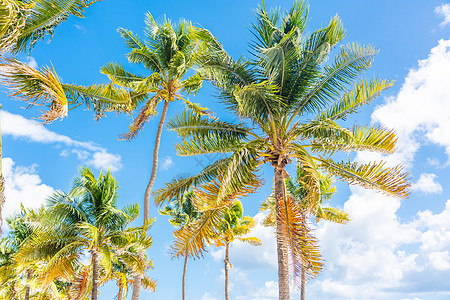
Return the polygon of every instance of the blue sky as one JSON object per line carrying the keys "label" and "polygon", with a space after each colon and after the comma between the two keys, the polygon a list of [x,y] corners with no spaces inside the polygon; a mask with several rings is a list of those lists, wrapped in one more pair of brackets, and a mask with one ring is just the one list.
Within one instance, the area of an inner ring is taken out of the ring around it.
{"label": "blue sky", "polygon": [[[449,299],[450,293],[450,241],[450,191],[445,183],[450,181],[450,4],[442,1],[328,1],[311,1],[309,32],[325,24],[336,14],[341,17],[348,32],[345,42],[355,41],[372,45],[381,50],[367,76],[396,79],[395,85],[348,122],[349,127],[354,121],[360,124],[376,124],[395,129],[399,136],[398,153],[384,158],[391,164],[404,163],[411,174],[413,189],[410,198],[402,201],[337,183],[338,191],[331,204],[345,209],[353,219],[348,225],[318,224],[315,232],[320,239],[326,266],[323,274],[308,285],[308,299]],[[86,164],[97,170],[110,168],[120,184],[120,206],[141,201],[149,176],[157,119],[150,121],[138,138],[130,142],[118,141],[117,136],[126,131],[129,121],[128,117],[111,114],[98,122],[94,121],[92,113],[81,107],[69,112],[68,118],[43,127],[32,119],[38,116],[39,108],[23,109],[24,103],[10,100],[3,92],[0,96],[3,109],[0,113],[3,142],[3,166],[6,179],[6,214],[14,212],[22,201],[26,206],[37,207],[56,189],[68,191],[80,165]],[[125,57],[127,50],[116,29],[122,27],[142,34],[145,14],[148,10],[160,21],[164,15],[175,21],[182,17],[211,30],[233,56],[247,55],[248,43],[252,37],[249,30],[258,1],[125,1],[103,0],[86,11],[86,19],[71,18],[57,29],[52,42],[40,42],[28,58],[22,54],[21,59],[33,65],[53,65],[64,82],[82,84],[100,83],[107,80],[97,71],[106,63],[116,61],[137,72],[144,72],[140,67],[128,64]],[[256,248],[239,244],[234,245],[231,251],[232,264],[231,299],[277,299],[276,253],[271,230],[258,225],[252,233],[263,240],[264,245]],[[172,241],[172,226],[153,208],[151,214],[158,219],[152,230],[154,244],[149,252],[156,266],[150,275],[158,280],[157,293],[144,293],[146,299],[180,299],[182,262],[170,260],[168,249]],[[223,252],[212,247],[203,260],[190,261],[187,282],[188,299],[197,300],[223,299]],[[173,146],[178,140],[176,134],[165,129],[161,147],[156,189],[175,177],[191,175],[216,157],[206,156],[197,159],[177,157]],[[271,168],[263,168],[267,184],[258,193],[243,200],[246,213],[261,221],[258,205],[270,192]],[[199,94],[191,99],[215,110],[221,118],[232,119],[214,99],[214,90],[206,85]],[[114,283],[101,288],[101,299],[112,299],[116,292]],[[293,1],[267,1],[266,6],[288,8]],[[381,157],[368,153],[357,153],[357,161],[369,161]],[[169,110],[169,118],[183,109],[182,105],[174,103]]]}

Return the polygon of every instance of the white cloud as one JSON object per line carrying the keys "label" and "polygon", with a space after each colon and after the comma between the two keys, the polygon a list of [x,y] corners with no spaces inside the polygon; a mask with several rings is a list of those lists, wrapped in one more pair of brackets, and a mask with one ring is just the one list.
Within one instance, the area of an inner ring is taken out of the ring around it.
{"label": "white cloud", "polygon": [[450,158],[450,86],[447,81],[450,76],[450,40],[440,40],[438,45],[431,50],[427,59],[419,61],[417,69],[410,70],[397,96],[391,98],[384,104],[376,108],[372,116],[373,121],[380,123],[384,126],[395,129],[399,137],[397,153],[393,156],[398,161],[406,163],[412,163],[416,152],[423,143],[431,143],[444,147]]}
{"label": "white cloud", "polygon": [[0,111],[0,118],[2,126],[2,136],[10,136],[17,139],[24,139],[28,141],[47,144],[62,144],[70,149],[63,149],[60,154],[64,157],[68,157],[70,154],[74,154],[79,159],[99,169],[105,169],[110,168],[112,172],[121,169],[121,156],[117,154],[110,154],[105,148],[98,146],[91,142],[83,142],[75,140],[67,136],[58,134],[45,128],[42,124],[36,121],[27,119],[22,116],[10,113],[6,111]]}
{"label": "white cloud", "polygon": [[412,185],[412,189],[416,191],[420,191],[426,194],[432,194],[436,193],[438,194],[442,193],[443,189],[440,183],[436,181],[437,176],[434,174],[425,173],[421,174],[417,182],[416,183]]}
{"label": "white cloud", "polygon": [[444,18],[440,25],[443,26],[444,26],[450,23],[450,4],[444,4],[441,6],[439,6],[435,8],[435,13]]}
{"label": "white cloud", "polygon": [[35,69],[38,67],[38,64],[34,57],[30,56],[27,59],[27,64],[31,67]]}
{"label": "white cloud", "polygon": [[[320,279],[312,282],[309,289],[314,298],[351,299],[373,299],[392,298],[400,292],[412,299],[417,299],[417,293],[434,295],[450,290],[450,284],[435,279],[446,278],[450,275],[450,199],[442,212],[436,213],[426,210],[406,221],[398,217],[401,200],[359,188],[351,187],[351,195],[344,205],[344,210],[349,213],[352,220],[346,225],[327,223],[319,224],[317,231],[322,246],[326,270]],[[358,153],[357,160],[364,162],[383,158],[391,165],[402,163],[412,168],[416,153],[424,144],[442,146],[450,159],[450,86],[447,81],[450,76],[450,40],[441,40],[438,45],[431,50],[427,59],[419,61],[418,68],[411,70],[408,74],[396,97],[392,97],[384,104],[377,107],[372,115],[373,122],[396,130],[398,136],[397,153],[390,156],[383,156],[367,152]],[[442,193],[442,187],[436,180],[436,174],[423,173],[413,186],[413,190],[428,193]],[[437,164],[436,159],[430,159],[428,163]]]}
{"label": "white cloud", "polygon": [[39,208],[54,191],[52,187],[42,183],[40,176],[36,173],[36,164],[28,167],[16,166],[14,161],[10,158],[3,158],[2,160],[3,174],[5,178],[5,194],[6,200],[2,212],[4,219],[9,216],[19,211],[21,202],[26,208]]}
{"label": "white cloud", "polygon": [[105,170],[110,169],[111,173],[118,170],[122,167],[121,162],[121,156],[117,154],[113,154],[109,153],[104,150],[96,152],[92,155],[92,159],[86,162],[98,169],[102,169]]}
{"label": "white cloud", "polygon": [[87,32],[86,28],[82,25],[76,24],[74,24],[75,28],[80,31],[84,34],[88,33]]}
{"label": "white cloud", "polygon": [[206,293],[202,296],[201,300],[219,300],[218,298],[214,297],[207,293]]}
{"label": "white cloud", "polygon": [[167,170],[174,165],[174,163],[171,157],[170,156],[166,156],[163,161],[162,166],[161,166],[163,170]]}

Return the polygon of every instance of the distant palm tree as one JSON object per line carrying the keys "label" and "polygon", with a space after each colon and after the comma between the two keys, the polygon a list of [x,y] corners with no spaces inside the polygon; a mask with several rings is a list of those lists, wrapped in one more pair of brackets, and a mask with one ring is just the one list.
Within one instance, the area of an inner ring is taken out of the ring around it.
{"label": "distant palm tree", "polygon": [[262,164],[268,163],[274,168],[274,193],[276,200],[279,299],[290,300],[289,283],[289,254],[294,264],[294,276],[301,276],[302,265],[309,265],[308,274],[315,277],[321,269],[320,254],[312,239],[306,239],[301,206],[286,197],[284,179],[290,177],[285,168],[296,157],[305,173],[304,180],[310,205],[320,201],[320,187],[319,170],[353,184],[358,184],[366,188],[372,188],[393,196],[407,197],[409,185],[401,166],[387,168],[384,161],[363,164],[350,161],[334,162],[332,155],[339,150],[344,152],[366,150],[392,154],[395,148],[396,138],[394,131],[378,127],[356,126],[351,129],[343,128],[337,121],[343,120],[392,85],[392,81],[376,79],[369,81],[359,78],[360,74],[369,68],[377,51],[372,47],[361,46],[355,43],[340,48],[331,64],[326,63],[332,50],[346,35],[339,17],[333,17],[328,25],[307,36],[304,31],[307,23],[308,5],[303,1],[297,1],[281,18],[278,11],[267,11],[264,5],[258,9],[254,29],[255,39],[251,45],[252,59],[247,61],[243,58],[235,60],[219,47],[205,55],[200,61],[201,71],[217,88],[221,99],[244,123],[235,124],[218,120],[209,120],[194,112],[184,112],[169,123],[170,127],[184,139],[177,147],[178,154],[184,156],[212,153],[230,153],[228,157],[218,160],[193,177],[177,179],[156,192],[156,202],[172,198],[195,185],[199,186],[219,181],[218,202],[239,189],[241,185],[255,178]]}
{"label": "distant palm tree", "polygon": [[[174,227],[179,228],[189,227],[192,224],[198,220],[201,214],[195,206],[194,201],[195,195],[193,191],[190,191],[185,193],[180,201],[176,199],[159,211],[163,215],[167,215],[171,217],[169,221]],[[182,279],[182,299],[185,300],[186,298],[186,292],[185,283],[189,253],[186,251],[184,255],[184,263]]]}
{"label": "distant palm tree", "polygon": [[[118,185],[109,172],[100,175],[98,181],[89,168],[81,168],[81,177],[74,180],[74,187],[68,194],[58,191],[52,197],[45,216],[42,221],[36,228],[31,238],[19,250],[16,256],[19,262],[24,263],[36,261],[43,261],[46,265],[45,270],[46,280],[40,284],[45,285],[57,278],[62,278],[71,283],[68,293],[74,299],[82,298],[90,293],[92,300],[98,299],[98,288],[103,278],[110,278],[113,268],[113,261],[133,262],[134,267],[133,274],[144,273],[151,265],[147,258],[139,259],[139,253],[151,246],[151,238],[145,235],[153,220],[148,220],[143,227],[127,227],[139,215],[139,206],[135,204],[121,210],[117,209]],[[88,265],[80,264],[81,257],[87,253],[91,254]],[[75,281],[71,281],[74,273],[76,273]]]}
{"label": "distant palm tree", "polygon": [[228,208],[225,212],[223,219],[218,228],[214,239],[217,247],[225,246],[225,257],[224,261],[225,267],[225,299],[229,300],[229,271],[232,266],[229,259],[229,251],[230,245],[236,240],[258,246],[262,244],[258,238],[246,236],[256,224],[253,218],[247,216],[243,217],[243,210],[241,202],[237,200],[235,200],[232,206]]}
{"label": "distant palm tree", "polygon": [[52,282],[49,286],[45,286],[39,285],[39,281],[44,279],[45,275],[41,272],[42,270],[41,266],[33,262],[28,264],[21,264],[16,257],[22,246],[26,243],[32,235],[34,230],[34,223],[39,221],[44,213],[43,209],[37,210],[27,209],[22,206],[20,212],[8,218],[7,222],[9,229],[8,235],[0,241],[0,299],[16,299],[16,297],[27,300],[32,296],[35,297],[39,295],[47,299],[56,299],[56,289],[52,290],[55,286],[56,280]]}
{"label": "distant palm tree", "polygon": [[[307,197],[308,191],[303,180],[305,173],[303,169],[298,164],[296,178],[294,179],[288,177],[285,181],[287,196],[290,200],[288,201],[294,201],[299,204],[302,211],[302,218],[304,222],[305,229],[309,227],[305,222],[312,217],[317,221],[324,220],[336,223],[344,224],[348,222],[349,218],[348,214],[341,210],[331,207],[323,207],[324,202],[330,200],[336,189],[333,183],[333,179],[324,175],[319,172],[318,176],[320,183],[320,201],[312,204],[308,202],[311,200]],[[261,211],[269,211],[263,222],[265,226],[276,227],[276,204],[274,195],[273,194],[261,204]],[[310,266],[306,265],[302,265],[300,282],[301,300],[305,300],[306,269]],[[310,231],[309,229],[304,233],[308,235]]]}

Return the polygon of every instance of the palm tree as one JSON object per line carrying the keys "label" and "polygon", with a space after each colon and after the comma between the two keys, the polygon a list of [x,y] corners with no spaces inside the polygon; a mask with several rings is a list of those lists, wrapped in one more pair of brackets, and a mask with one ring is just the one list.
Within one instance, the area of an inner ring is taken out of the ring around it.
{"label": "palm tree", "polygon": [[217,247],[225,246],[225,257],[224,261],[225,267],[225,299],[229,300],[229,293],[228,289],[229,283],[229,271],[232,267],[229,258],[229,252],[230,244],[234,242],[236,239],[242,242],[250,243],[251,245],[258,246],[262,244],[258,238],[254,237],[248,237],[246,236],[256,224],[253,218],[247,216],[243,217],[243,210],[241,202],[237,200],[235,200],[232,206],[226,210],[224,217],[218,228],[215,238],[215,243]]}
{"label": "palm tree", "polygon": [[[319,172],[318,174],[320,187],[320,202],[317,202],[312,205],[307,201],[310,200],[306,197],[308,192],[305,187],[305,184],[302,180],[306,172],[298,164],[295,180],[288,178],[285,181],[287,197],[299,204],[302,211],[302,217],[305,223],[304,226],[307,227],[306,220],[312,217],[317,221],[323,220],[341,224],[346,224],[349,220],[348,214],[341,210],[331,207],[323,207],[322,205],[325,201],[329,201],[335,192],[336,188],[333,184],[333,179],[324,175]],[[265,226],[276,227],[276,202],[273,194],[268,198],[261,205],[260,211],[269,211],[263,222]],[[300,283],[301,299],[304,300],[306,296],[305,290],[306,278],[306,271],[307,265],[302,265]],[[310,230],[304,233],[307,234]]]}
{"label": "palm tree", "polygon": [[[101,73],[108,76],[110,82],[106,84],[99,84],[86,87],[67,84],[62,84],[51,69],[46,67],[39,74],[25,64],[16,61],[4,66],[4,77],[16,96],[20,96],[24,100],[44,99],[53,106],[63,102],[72,104],[73,108],[84,102],[87,107],[94,110],[97,118],[102,117],[106,111],[124,112],[130,114],[136,110],[140,110],[131,124],[127,133],[122,135],[123,139],[130,140],[136,137],[151,117],[157,114],[156,108],[160,101],[164,103],[157,130],[153,153],[152,169],[149,181],[144,196],[144,220],[149,219],[150,198],[156,177],[158,162],[158,155],[163,127],[170,102],[181,100],[190,108],[202,114],[208,114],[207,109],[189,101],[184,95],[195,94],[202,85],[202,78],[198,73],[186,78],[186,73],[194,66],[199,49],[209,43],[215,43],[209,31],[193,27],[189,22],[183,20],[174,26],[171,21],[166,19],[163,24],[157,24],[151,14],[147,12],[146,19],[146,42],[130,31],[122,28],[118,30],[131,50],[126,56],[130,62],[143,65],[150,73],[146,76],[137,75],[125,70],[119,63],[110,63],[101,68]],[[140,280],[136,277],[133,292],[133,300],[139,299]],[[57,108],[43,117],[45,121],[52,122],[59,113]],[[40,74],[45,73],[45,78]]]}
{"label": "palm tree", "polygon": [[[167,215],[171,217],[169,221],[174,227],[178,228],[182,228],[191,226],[194,222],[198,220],[201,214],[197,209],[194,204],[195,199],[195,195],[193,191],[185,192],[180,202],[176,199],[159,211],[163,215]],[[185,280],[186,278],[187,264],[189,256],[187,250],[184,254],[184,263],[182,279],[182,299],[185,300],[186,296]]]}
{"label": "palm tree", "polygon": [[[153,220],[148,220],[143,227],[127,227],[139,215],[139,206],[135,204],[121,210],[117,209],[118,185],[109,172],[100,175],[98,181],[89,168],[82,168],[80,172],[81,176],[74,181],[74,187],[68,194],[58,191],[51,198],[44,219],[34,232],[29,241],[22,246],[17,255],[18,260],[22,263],[41,261],[45,263],[45,270],[46,280],[40,283],[45,286],[56,278],[63,279],[71,283],[68,293],[74,299],[82,298],[90,292],[92,300],[98,299],[98,288],[101,283],[102,277],[108,279],[112,272],[114,261],[133,262],[135,266],[133,274],[144,273],[151,264],[146,257],[138,263],[140,252],[149,248],[151,244],[151,238],[145,235]],[[80,264],[80,259],[86,253],[90,253],[90,259],[87,265]],[[74,282],[72,276],[76,274]]]}
{"label": "palm tree", "polygon": [[[48,104],[50,110],[41,117],[46,121],[51,121],[57,118],[66,116],[68,103],[65,95],[61,91],[61,84],[54,70],[47,67],[37,70],[15,59],[14,55],[20,52],[31,51],[36,43],[48,35],[53,36],[55,28],[72,15],[83,18],[83,11],[98,0],[33,0],[29,1],[11,0],[0,1],[0,66],[3,72],[0,76],[4,79],[3,83],[13,89],[12,95],[35,104],[42,99],[41,104]],[[0,237],[2,233],[2,208],[5,200],[4,193],[4,180],[1,170],[1,139],[0,142]],[[30,87],[21,83],[26,73],[32,81],[28,84],[41,91],[41,95],[30,93]],[[21,77],[18,73],[22,71],[26,71]]]}
{"label": "palm tree", "polygon": [[302,1],[297,1],[283,17],[276,11],[267,11],[263,4],[257,12],[257,21],[253,26],[256,39],[252,44],[252,60],[234,60],[220,47],[203,56],[200,63],[204,77],[208,78],[219,91],[221,100],[245,123],[234,123],[208,119],[192,111],[184,112],[169,123],[170,128],[184,139],[177,147],[178,154],[184,156],[212,153],[230,153],[231,155],[217,161],[194,176],[175,180],[156,192],[155,200],[161,202],[179,195],[194,185],[208,184],[220,177],[219,200],[234,192],[239,185],[248,180],[254,179],[262,164],[270,163],[274,170],[274,194],[276,201],[276,232],[278,260],[279,298],[285,300],[290,298],[288,254],[293,262],[295,276],[300,276],[302,265],[309,265],[308,274],[315,277],[321,269],[320,256],[317,248],[306,238],[301,206],[286,197],[284,179],[289,177],[285,167],[296,157],[305,173],[303,179],[307,193],[305,198],[311,206],[320,201],[320,189],[319,170],[338,179],[400,197],[407,197],[409,186],[401,166],[387,168],[382,161],[365,164],[349,161],[335,162],[331,157],[335,152],[368,150],[384,153],[393,153],[396,137],[393,131],[378,127],[354,126],[351,130],[343,127],[337,123],[372,100],[384,90],[392,85],[392,81],[376,79],[369,81],[358,78],[361,73],[369,68],[377,51],[372,47],[354,43],[344,46],[339,50],[332,64],[326,63],[331,50],[344,38],[345,32],[339,17],[333,17],[327,26],[314,32],[310,36],[303,35],[307,20],[308,5]]}

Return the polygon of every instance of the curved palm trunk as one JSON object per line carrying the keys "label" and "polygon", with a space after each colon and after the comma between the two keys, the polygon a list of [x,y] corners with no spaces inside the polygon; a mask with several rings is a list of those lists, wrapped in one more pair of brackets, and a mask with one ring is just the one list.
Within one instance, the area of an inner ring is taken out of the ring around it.
{"label": "curved palm trunk", "polygon": [[27,283],[25,289],[25,295],[24,299],[27,300],[29,300],[30,294],[30,287],[28,283],[31,279],[31,270],[27,270]]}
{"label": "curved palm trunk", "polygon": [[[162,131],[166,116],[169,104],[169,101],[165,101],[162,113],[160,119],[157,131],[156,137],[153,154],[153,158],[152,169],[150,179],[145,192],[144,199],[144,222],[149,219],[150,199],[151,194],[153,186],[155,182],[158,164],[158,156]],[[140,292],[142,279],[142,275],[137,275],[134,279],[132,298],[132,300],[138,300]],[[140,253],[140,258],[143,259],[143,253]]]}
{"label": "curved palm trunk", "polygon": [[123,288],[123,286],[121,282],[119,282],[119,291],[117,297],[118,300],[122,300]]}
{"label": "curved palm trunk", "polygon": [[92,274],[92,287],[91,300],[97,300],[98,298],[98,289],[99,269],[99,259],[98,252],[95,250],[91,250],[92,258],[93,269]]}
{"label": "curved palm trunk", "polygon": [[185,300],[186,298],[185,282],[186,276],[187,266],[188,256],[186,252],[185,257],[184,266],[182,278],[182,299]]}
{"label": "curved palm trunk", "polygon": [[277,212],[276,230],[277,234],[276,239],[277,244],[278,264],[278,274],[279,296],[279,300],[290,300],[289,274],[288,255],[288,248],[282,237],[280,233],[282,230],[283,225],[281,220],[279,217],[279,208],[280,210],[279,202],[284,200],[285,197],[284,192],[284,188],[283,169],[275,167],[274,192],[276,200],[276,214]]}
{"label": "curved palm trunk", "polygon": [[229,258],[229,243],[226,243],[226,248],[224,264],[225,262],[225,299],[228,300],[229,300],[229,292],[228,288],[229,284],[229,271],[230,267]]}

